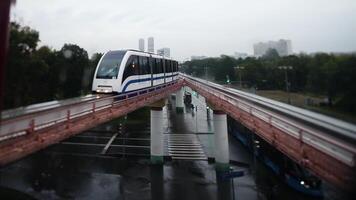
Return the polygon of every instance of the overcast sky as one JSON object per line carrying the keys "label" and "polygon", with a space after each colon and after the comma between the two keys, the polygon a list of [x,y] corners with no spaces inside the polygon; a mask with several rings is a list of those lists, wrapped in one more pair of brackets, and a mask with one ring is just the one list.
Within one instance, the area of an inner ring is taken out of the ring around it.
{"label": "overcast sky", "polygon": [[293,52],[314,52],[318,51],[333,52],[356,51],[356,0],[17,0],[16,4],[12,9],[12,18],[39,31],[42,45],[47,45],[57,49],[61,48],[64,43],[74,43],[86,49],[90,54],[109,50],[131,48],[138,48],[138,39],[153,36],[155,40],[155,49],[162,47],[171,47],[171,57],[181,60],[187,59],[192,55],[216,56],[238,52],[253,53],[253,43],[270,40],[285,39],[292,39]]}

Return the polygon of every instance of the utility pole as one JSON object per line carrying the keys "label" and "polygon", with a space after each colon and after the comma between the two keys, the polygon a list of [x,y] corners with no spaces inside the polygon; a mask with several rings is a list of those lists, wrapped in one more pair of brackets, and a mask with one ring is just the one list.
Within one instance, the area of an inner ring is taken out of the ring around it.
{"label": "utility pole", "polygon": [[208,80],[208,76],[207,69],[208,71],[207,65],[203,68],[205,68],[205,78],[206,82]]}
{"label": "utility pole", "polygon": [[285,76],[285,80],[286,90],[288,97],[288,104],[291,104],[290,89],[290,85],[291,85],[289,81],[288,80],[288,70],[292,70],[294,68],[291,66],[279,66],[278,69],[284,70]]}
{"label": "utility pole", "polygon": [[240,86],[240,89],[242,89],[242,70],[245,69],[243,66],[236,66],[235,69],[238,70],[239,78],[240,85],[239,83]]}

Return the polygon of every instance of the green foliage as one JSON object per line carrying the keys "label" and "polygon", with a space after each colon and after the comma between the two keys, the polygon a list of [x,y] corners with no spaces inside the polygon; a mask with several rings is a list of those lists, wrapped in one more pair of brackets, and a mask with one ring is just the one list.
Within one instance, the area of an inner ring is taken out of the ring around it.
{"label": "green foliage", "polygon": [[278,59],[279,57],[278,51],[277,50],[273,48],[269,48],[266,52],[264,56],[263,57],[263,58],[268,59]]}
{"label": "green foliage", "polygon": [[52,100],[78,96],[90,92],[92,79],[97,60],[89,60],[87,51],[74,44],[66,44],[58,51],[46,46],[38,47],[39,39],[39,33],[29,27],[20,25],[12,21],[10,27],[9,50],[8,61],[6,68],[5,87],[4,108],[6,109]]}
{"label": "green foliage", "polygon": [[[217,82],[226,83],[226,75],[228,75],[233,82],[239,81],[239,76],[241,72],[243,87],[257,87],[258,89],[281,90],[285,90],[286,86],[285,75],[287,74],[290,85],[290,90],[294,92],[303,92],[327,96],[329,106],[335,106],[346,111],[356,112],[356,54],[343,54],[339,55],[320,53],[313,55],[307,55],[303,54],[280,57],[274,49],[270,49],[264,57],[258,58],[249,57],[245,59],[235,59],[227,56],[223,56],[216,58],[208,58],[201,60],[194,60],[183,63],[182,71],[189,74],[200,77],[205,78],[204,69],[206,67],[209,75],[208,78]],[[278,66],[292,66],[293,68],[286,71]],[[237,65],[238,68],[234,69]]]}

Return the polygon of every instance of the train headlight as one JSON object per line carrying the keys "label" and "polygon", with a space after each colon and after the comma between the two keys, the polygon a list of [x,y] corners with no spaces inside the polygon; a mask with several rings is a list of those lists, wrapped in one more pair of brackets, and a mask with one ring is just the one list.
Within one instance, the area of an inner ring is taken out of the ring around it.
{"label": "train headlight", "polygon": [[98,93],[109,93],[113,92],[113,90],[111,86],[98,86],[98,90],[97,88],[96,91]]}

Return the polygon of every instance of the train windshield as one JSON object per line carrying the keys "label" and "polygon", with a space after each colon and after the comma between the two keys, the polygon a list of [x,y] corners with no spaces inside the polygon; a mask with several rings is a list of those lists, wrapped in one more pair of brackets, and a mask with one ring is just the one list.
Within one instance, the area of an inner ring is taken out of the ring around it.
{"label": "train windshield", "polygon": [[101,60],[97,73],[96,78],[103,79],[116,79],[118,74],[120,65],[124,56],[126,52],[127,51],[111,51],[107,53],[106,53],[102,60]]}

